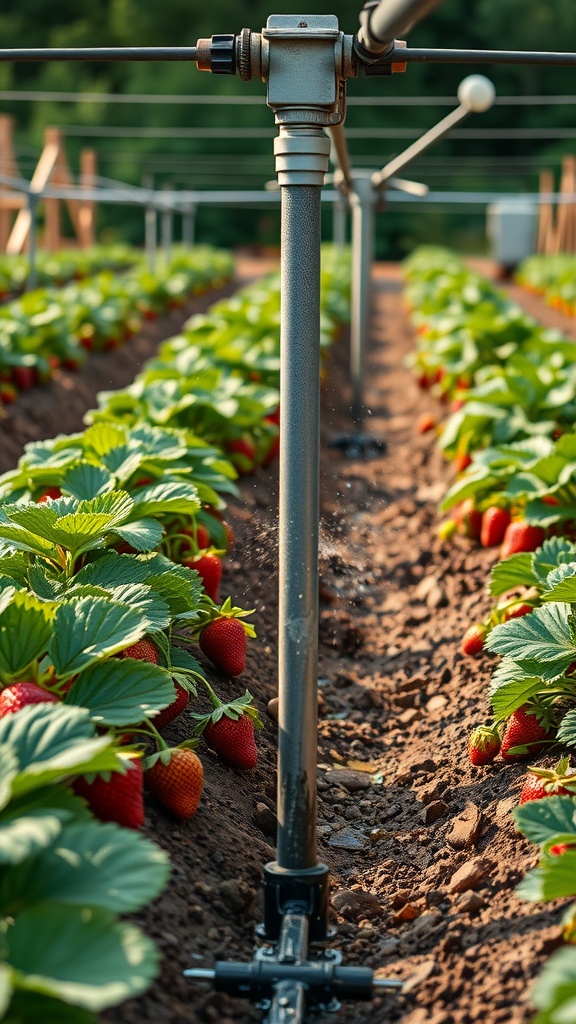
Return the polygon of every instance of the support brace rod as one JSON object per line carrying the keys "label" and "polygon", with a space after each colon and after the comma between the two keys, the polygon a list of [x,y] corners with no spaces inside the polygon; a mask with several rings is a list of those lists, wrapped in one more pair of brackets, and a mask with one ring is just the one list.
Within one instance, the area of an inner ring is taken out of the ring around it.
{"label": "support brace rod", "polygon": [[362,51],[374,57],[388,50],[398,36],[402,37],[411,29],[413,25],[438,5],[443,0],[380,0],[379,3],[367,2],[360,16],[361,28],[358,34],[358,41]]}

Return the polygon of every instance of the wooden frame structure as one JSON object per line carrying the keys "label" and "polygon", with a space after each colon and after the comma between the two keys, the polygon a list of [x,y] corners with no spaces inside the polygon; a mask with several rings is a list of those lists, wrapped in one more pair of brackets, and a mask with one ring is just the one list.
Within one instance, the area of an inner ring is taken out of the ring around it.
{"label": "wooden frame structure", "polygon": [[[566,200],[556,205],[556,210],[551,200],[541,201],[539,208],[539,217],[537,247],[538,252],[547,255],[576,252],[576,158],[571,155],[563,158],[559,194]],[[540,175],[540,196],[549,195],[555,192],[554,173],[549,170],[543,170]]]}
{"label": "wooden frame structure", "polygon": [[[61,133],[57,128],[47,127],[44,133],[44,147],[30,182],[31,189],[38,194],[44,207],[44,226],[43,247],[51,251],[74,245],[84,248],[94,245],[95,233],[96,205],[93,200],[42,198],[42,192],[48,185],[65,187],[75,185],[67,160]],[[0,199],[0,250],[13,255],[26,251],[31,221],[31,214],[26,195],[7,184],[0,186],[4,194]],[[0,115],[0,175],[15,179],[20,177],[13,144],[14,119],[7,115]],[[96,185],[96,152],[92,149],[82,149],[80,156],[79,187],[92,188]],[[62,202],[65,202],[76,237],[73,241],[62,237]],[[15,210],[17,215],[13,222],[12,215]]]}

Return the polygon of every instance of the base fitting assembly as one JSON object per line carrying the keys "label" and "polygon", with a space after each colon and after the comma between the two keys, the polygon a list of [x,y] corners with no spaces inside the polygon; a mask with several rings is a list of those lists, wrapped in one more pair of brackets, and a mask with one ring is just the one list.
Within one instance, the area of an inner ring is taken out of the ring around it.
{"label": "base fitting assembly", "polygon": [[396,979],[375,979],[371,968],[342,966],[342,955],[338,950],[321,948],[310,952],[308,945],[325,941],[328,937],[328,902],[329,882],[327,866],[320,864],[300,870],[282,868],[275,862],[265,865],[264,924],[256,931],[268,942],[275,943],[258,948],[251,963],[218,961],[212,969],[195,968],[184,971],[184,975],[190,979],[212,983],[216,991],[235,997],[246,998],[255,1003],[265,1012],[267,1024],[302,1024],[309,1014],[338,1011],[342,1000],[370,1001],[379,989],[401,989],[404,982]]}

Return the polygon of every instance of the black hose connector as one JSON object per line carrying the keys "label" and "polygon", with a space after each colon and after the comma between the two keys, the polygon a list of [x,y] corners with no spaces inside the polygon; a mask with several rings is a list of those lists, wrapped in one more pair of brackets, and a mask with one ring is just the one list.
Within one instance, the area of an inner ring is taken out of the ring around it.
{"label": "black hose connector", "polygon": [[237,69],[236,60],[236,36],[232,34],[220,34],[204,39],[199,39],[197,43],[197,62],[198,70],[208,71],[214,74],[227,75],[234,75]]}

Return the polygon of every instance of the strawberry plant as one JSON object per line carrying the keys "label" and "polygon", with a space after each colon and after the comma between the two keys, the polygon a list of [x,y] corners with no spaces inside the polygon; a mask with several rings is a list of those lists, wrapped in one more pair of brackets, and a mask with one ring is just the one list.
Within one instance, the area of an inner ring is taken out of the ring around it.
{"label": "strawberry plant", "polygon": [[[573,898],[576,894],[576,797],[565,795],[550,795],[545,799],[529,800],[512,812],[517,827],[527,838],[540,847],[541,857],[538,866],[527,874],[516,890],[521,898],[534,902]],[[545,965],[532,991],[532,1000],[538,1011],[534,1024],[551,1024],[555,1021],[567,1021],[571,1019],[576,998],[576,976],[574,950],[566,946],[555,952]],[[562,922],[563,937],[568,944],[576,941],[576,904],[572,903],[564,912]]]}
{"label": "strawberry plant", "polygon": [[169,872],[166,855],[138,834],[111,824],[95,822],[82,799],[74,795],[65,784],[78,773],[123,770],[129,756],[122,753],[109,734],[98,736],[87,710],[43,704],[26,707],[0,719],[0,759],[3,783],[0,804],[0,859],[3,863],[0,898],[3,940],[1,954],[3,985],[3,1014],[28,1024],[40,1020],[96,1022],[95,1013],[145,990],[157,972],[158,958],[152,942],[133,926],[118,922],[118,914],[134,912],[154,898],[164,886]]}

